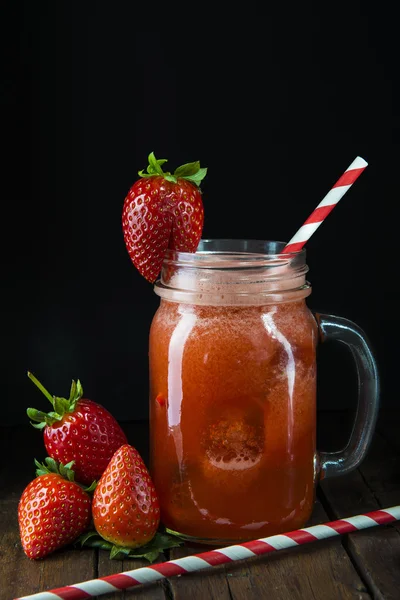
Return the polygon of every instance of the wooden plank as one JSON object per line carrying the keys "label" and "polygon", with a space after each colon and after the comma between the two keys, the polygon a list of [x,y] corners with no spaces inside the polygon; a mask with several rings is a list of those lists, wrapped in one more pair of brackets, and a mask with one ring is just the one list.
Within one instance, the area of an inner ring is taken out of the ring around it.
{"label": "wooden plank", "polygon": [[93,578],[97,572],[95,551],[91,549],[72,551],[68,549],[58,551],[43,560],[35,561],[28,559],[24,553],[20,542],[17,513],[19,499],[25,487],[35,476],[34,458],[41,460],[46,456],[43,443],[42,433],[28,425],[24,427],[5,428],[1,430],[0,440],[1,456],[10,456],[10,460],[0,461],[0,480],[7,483],[1,486],[0,493],[0,550],[1,554],[0,573],[1,597],[7,599],[30,594]]}
{"label": "wooden plank", "polygon": [[[294,549],[282,551],[227,565],[222,565],[202,572],[185,575],[180,578],[171,578],[170,583],[174,600],[201,600],[205,598],[235,600],[258,600],[262,598],[274,598],[274,600],[303,600],[307,598],[324,598],[324,600],[351,599],[366,600],[371,598],[353,566],[339,539],[334,538]],[[316,502],[314,513],[310,525],[325,522],[327,517],[320,503]],[[170,550],[173,558],[193,553],[193,549],[187,548]]]}
{"label": "wooden plank", "polygon": [[[394,526],[381,526],[345,536],[345,546],[357,566],[361,576],[371,590],[374,598],[380,598],[398,600],[400,582],[399,571],[400,545],[400,537]],[[357,472],[335,479],[327,480],[321,484],[321,489],[333,518],[344,518],[378,509],[380,506],[366,485],[361,473]]]}
{"label": "wooden plank", "polygon": [[[366,484],[381,508],[387,508],[400,504],[400,445],[398,452],[394,451],[390,444],[383,438],[379,432],[376,432],[367,458],[361,465],[359,470],[363,477]],[[392,525],[400,532],[400,523],[397,522]]]}
{"label": "wooden plank", "polygon": [[89,549],[72,551],[68,549],[56,552],[43,560],[35,561],[28,559],[24,553],[20,541],[17,517],[17,503],[14,498],[8,500],[3,498],[0,504],[0,547],[1,551],[0,572],[0,597],[9,600],[16,597],[31,594],[93,578],[96,574],[96,561],[95,550]]}
{"label": "wooden plank", "polygon": [[[293,550],[281,551],[266,557],[257,558],[249,564],[248,569],[251,583],[252,595],[248,595],[246,587],[242,585],[242,579],[235,580],[229,579],[233,598],[263,598],[271,595],[278,600],[302,600],[306,598],[322,598],[329,600],[357,598],[362,599],[370,598],[362,582],[355,571],[339,539],[331,539],[322,542],[318,542]],[[310,524],[315,524],[325,522],[327,517],[321,505],[317,501]]]}
{"label": "wooden plank", "polygon": [[[161,581],[156,583],[137,587],[121,592],[117,592],[103,596],[105,600],[130,600],[134,598],[139,598],[145,600],[167,600],[168,598],[166,591],[168,587],[167,581]],[[98,563],[98,577],[102,577],[142,567],[149,566],[149,562],[142,559],[110,560],[108,551],[99,550]],[[164,555],[160,555],[154,564],[168,560]]]}
{"label": "wooden plank", "polygon": [[[269,555],[171,579],[154,585],[101,597],[120,599],[137,597],[161,599],[188,599],[249,600],[270,597],[278,600],[312,598],[347,598],[397,600],[399,586],[400,538],[395,526],[382,527]],[[9,455],[12,447],[13,464],[11,469],[4,461],[0,462],[0,476],[8,485],[0,487],[0,597],[7,599],[138,567],[149,563],[137,561],[111,561],[106,553],[101,552],[97,563],[97,552],[90,549],[72,551],[68,549],[57,552],[42,561],[30,561],[23,553],[19,539],[17,519],[17,504],[24,487],[34,476],[33,457],[43,460],[44,454],[41,433],[29,427],[1,429],[0,442],[3,456]],[[327,514],[317,502],[312,521],[318,523],[400,503],[400,471],[399,464],[400,446],[396,418],[390,414],[389,420],[380,419],[372,447],[360,470],[349,475],[324,482],[317,488]],[[333,413],[320,416],[318,438],[325,443],[324,451],[338,449],[348,436],[352,414]],[[129,423],[124,425],[130,443],[134,444],[147,462],[147,423]],[[203,551],[204,547],[171,550],[171,558]],[[349,555],[360,573],[360,578],[350,561]]]}
{"label": "wooden plank", "polygon": [[[380,435],[376,432],[370,451],[359,469],[347,475],[325,480],[319,485],[319,494],[331,518],[343,518],[383,508],[400,502],[400,494],[398,472],[398,457],[390,452]],[[400,577],[400,536],[397,530],[398,524],[374,528],[348,535],[344,539],[345,546],[357,567],[361,576],[371,591],[374,598],[389,600],[399,599]],[[331,414],[329,428],[335,428],[337,424]]]}
{"label": "wooden plank", "polygon": [[[201,572],[186,574],[180,577],[173,577],[168,580],[173,600],[205,600],[232,600],[224,566],[207,568]],[[172,549],[169,552],[171,560],[194,554],[200,553],[207,550],[215,549],[215,547],[207,547],[199,545],[192,545],[188,543],[185,546]]]}
{"label": "wooden plank", "polygon": [[[33,561],[27,558],[22,549],[19,536],[17,513],[19,499],[25,487],[35,476],[34,458],[42,461],[46,455],[42,433],[28,424],[21,426],[2,428],[0,432],[0,455],[13,457],[8,461],[0,461],[0,480],[7,483],[0,487],[0,597],[10,599],[17,596],[30,594],[91,579],[97,577],[97,551],[90,549],[76,550],[67,549],[56,552],[40,561]],[[142,423],[128,424],[124,426],[130,443],[134,443],[147,460],[147,427]],[[140,596],[165,600],[165,594],[150,589]],[[125,569],[134,568],[133,563],[124,563]],[[101,569],[107,574],[107,569],[100,560]],[[114,572],[111,565],[108,570]],[[135,560],[135,566],[139,565]]]}

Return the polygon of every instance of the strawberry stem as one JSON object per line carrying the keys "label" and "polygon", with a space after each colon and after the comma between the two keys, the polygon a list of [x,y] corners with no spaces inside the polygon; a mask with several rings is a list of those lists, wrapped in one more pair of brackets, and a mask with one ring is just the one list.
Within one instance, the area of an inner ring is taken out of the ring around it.
{"label": "strawberry stem", "polygon": [[54,398],[44,387],[31,372],[28,371],[27,374],[28,376],[38,388],[46,397],[51,403],[54,407]]}
{"label": "strawberry stem", "polygon": [[73,413],[76,409],[76,407],[83,394],[83,389],[79,380],[72,380],[70,395],[68,399],[62,397],[52,396],[50,394],[38,380],[28,371],[28,376],[33,382],[42,392],[51,403],[54,410],[47,413],[31,408],[26,409],[29,418],[37,423],[32,423],[33,426],[38,429],[42,429],[47,425],[51,426],[57,421],[61,421],[66,413]]}

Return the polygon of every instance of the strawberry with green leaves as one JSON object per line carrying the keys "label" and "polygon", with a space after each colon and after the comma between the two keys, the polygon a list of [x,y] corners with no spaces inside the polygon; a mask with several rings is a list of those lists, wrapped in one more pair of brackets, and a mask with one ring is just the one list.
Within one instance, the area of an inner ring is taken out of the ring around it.
{"label": "strawberry with green leaves", "polygon": [[72,381],[69,399],[52,396],[32,374],[28,372],[28,376],[42,392],[52,404],[53,410],[47,413],[31,408],[26,409],[34,427],[43,430],[44,442],[48,456],[64,464],[74,460],[75,480],[87,485],[100,478],[115,451],[122,445],[127,443],[127,438],[122,428],[110,412],[101,405],[91,400],[83,398],[83,390],[80,381]]}
{"label": "strawberry with green leaves", "polygon": [[120,548],[134,549],[148,544],[156,534],[160,521],[160,510],[158,497],[149,473],[138,451],[131,445],[125,444],[116,451],[98,483],[93,495],[92,509],[93,521],[96,531],[103,539]]}
{"label": "strawberry with green leaves", "polygon": [[65,465],[58,463],[48,456],[44,465],[35,460],[37,477],[27,485],[21,496],[18,507],[18,520],[21,543],[26,556],[31,559],[40,559],[74,541],[87,530],[91,522],[91,505],[92,499],[90,495],[91,488],[85,490],[74,481],[73,461]]}
{"label": "strawberry with green leaves", "polygon": [[139,171],[140,179],[135,182],[128,192],[123,205],[122,222],[124,241],[133,264],[146,279],[153,283],[159,275],[164,258],[168,249],[191,253],[196,251],[202,235],[204,220],[204,210],[200,185],[207,172],[207,168],[201,168],[198,161],[182,165],[172,173],[163,171],[162,166],[168,160],[155,158],[154,153],[149,154],[147,172]]}

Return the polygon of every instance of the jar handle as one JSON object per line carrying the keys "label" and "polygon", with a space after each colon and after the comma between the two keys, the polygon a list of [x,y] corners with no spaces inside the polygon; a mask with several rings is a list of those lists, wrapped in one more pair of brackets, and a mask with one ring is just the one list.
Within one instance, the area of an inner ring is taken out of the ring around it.
{"label": "jar handle", "polygon": [[345,318],[333,315],[318,313],[314,313],[319,328],[319,338],[321,342],[335,340],[344,344],[349,348],[354,359],[358,378],[358,398],[356,416],[348,443],[342,450],[334,452],[319,452],[318,457],[318,473],[319,479],[345,474],[355,469],[363,460],[369,448],[375,428],[379,407],[379,393],[380,387],[379,376],[376,361],[370,344],[363,330],[353,322]]}

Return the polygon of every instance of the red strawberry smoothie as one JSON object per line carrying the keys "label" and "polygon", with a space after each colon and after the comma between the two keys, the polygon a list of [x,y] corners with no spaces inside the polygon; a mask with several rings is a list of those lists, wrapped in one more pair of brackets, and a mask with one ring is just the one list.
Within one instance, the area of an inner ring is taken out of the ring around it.
{"label": "red strawberry smoothie", "polygon": [[283,279],[279,282],[257,282],[254,278],[227,271],[219,272],[217,278],[202,282],[203,278],[174,269],[167,288],[160,285],[157,291],[162,298],[150,330],[150,391],[151,473],[161,504],[161,520],[167,527],[184,535],[217,543],[227,540],[242,540],[263,537],[303,526],[312,512],[314,497],[316,394],[316,360],[317,326],[304,298],[311,292],[303,277],[287,274],[282,267]]}

